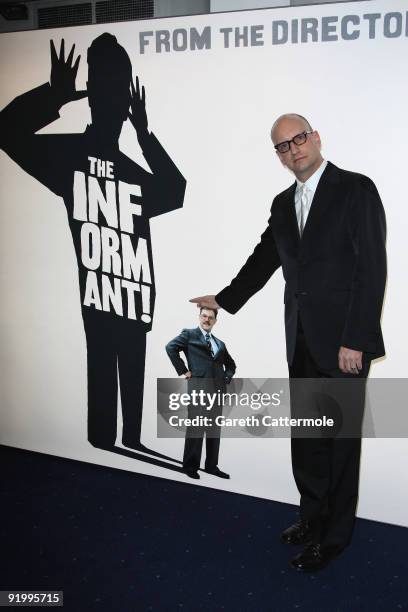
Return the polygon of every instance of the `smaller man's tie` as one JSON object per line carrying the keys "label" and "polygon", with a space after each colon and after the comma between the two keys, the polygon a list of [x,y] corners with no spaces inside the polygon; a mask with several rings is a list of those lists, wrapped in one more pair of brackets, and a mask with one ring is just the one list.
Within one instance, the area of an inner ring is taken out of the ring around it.
{"label": "smaller man's tie", "polygon": [[208,348],[212,358],[214,358],[214,354],[211,343],[210,338],[210,334],[208,333],[206,333],[205,338]]}
{"label": "smaller man's tie", "polygon": [[300,214],[299,231],[301,237],[303,234],[307,216],[308,200],[308,189],[305,184],[302,184],[300,192],[301,198]]}

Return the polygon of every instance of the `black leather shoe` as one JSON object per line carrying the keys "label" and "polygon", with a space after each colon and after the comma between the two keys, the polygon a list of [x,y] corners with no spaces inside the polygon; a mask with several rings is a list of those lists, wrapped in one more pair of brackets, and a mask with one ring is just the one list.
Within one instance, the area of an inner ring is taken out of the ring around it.
{"label": "black leather shoe", "polygon": [[205,469],[204,471],[209,474],[225,479],[230,479],[230,475],[222,471],[217,467],[215,468],[209,469]]}
{"label": "black leather shoe", "polygon": [[297,570],[297,571],[308,572],[318,571],[326,567],[329,562],[340,554],[341,550],[337,549],[331,549],[322,547],[319,543],[309,543],[304,550],[293,558],[290,562],[291,567]]}
{"label": "black leather shoe", "polygon": [[189,477],[193,479],[200,479],[200,476],[197,471],[191,470],[189,470],[183,469],[183,472]]}
{"label": "black leather shoe", "polygon": [[287,544],[293,545],[306,544],[310,542],[312,538],[312,531],[310,522],[305,520],[300,520],[285,530],[281,534],[281,541]]}

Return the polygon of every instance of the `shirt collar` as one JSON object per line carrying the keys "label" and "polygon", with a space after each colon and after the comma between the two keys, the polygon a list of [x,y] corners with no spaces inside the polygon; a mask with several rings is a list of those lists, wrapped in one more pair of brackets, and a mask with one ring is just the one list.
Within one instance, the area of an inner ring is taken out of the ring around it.
{"label": "shirt collar", "polygon": [[300,190],[301,185],[305,184],[310,191],[315,192],[320,179],[326,167],[328,162],[324,159],[321,164],[317,170],[309,177],[305,183],[303,183],[296,178],[297,186],[297,190]]}
{"label": "shirt collar", "polygon": [[206,332],[206,331],[202,329],[201,325],[199,325],[199,328],[204,336],[204,338],[207,334],[208,333],[211,339],[212,335],[211,332]]}

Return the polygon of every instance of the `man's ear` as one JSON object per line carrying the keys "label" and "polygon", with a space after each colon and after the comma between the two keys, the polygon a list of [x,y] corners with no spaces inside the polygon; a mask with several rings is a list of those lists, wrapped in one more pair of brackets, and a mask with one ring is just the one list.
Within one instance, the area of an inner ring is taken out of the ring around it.
{"label": "man's ear", "polygon": [[315,130],[311,135],[313,139],[313,140],[318,147],[321,148],[321,141],[320,136],[317,130]]}

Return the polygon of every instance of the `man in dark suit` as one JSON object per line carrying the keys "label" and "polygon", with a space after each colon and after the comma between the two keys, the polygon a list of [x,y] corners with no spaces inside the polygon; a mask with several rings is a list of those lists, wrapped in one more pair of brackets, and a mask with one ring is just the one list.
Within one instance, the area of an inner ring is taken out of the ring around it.
{"label": "man in dark suit", "polygon": [[[199,318],[199,327],[192,329],[183,329],[181,333],[166,345],[166,351],[179,376],[183,376],[188,379],[188,389],[190,393],[194,389],[199,390],[204,389],[213,393],[223,393],[235,372],[236,366],[223,341],[215,337],[211,332],[217,320],[217,309],[201,308]],[[195,479],[200,479],[198,472],[200,464],[204,432],[206,436],[206,451],[205,472],[228,480],[230,476],[218,468],[218,462],[220,439],[220,427],[214,424],[215,417],[222,413],[222,405],[216,404],[212,407],[210,415],[206,410],[206,406],[189,406],[188,414],[190,419],[205,412],[212,420],[212,426],[208,428],[187,427],[183,459],[183,469],[188,476]],[[184,352],[188,367],[180,356],[180,352]]]}
{"label": "man in dark suit", "polygon": [[[271,135],[279,160],[296,176],[296,182],[274,198],[267,227],[254,251],[231,283],[219,293],[192,299],[201,307],[222,307],[235,314],[250,297],[263,287],[277,268],[282,265],[285,282],[285,324],[289,378],[361,379],[361,386],[357,388],[358,408],[362,419],[364,399],[364,387],[372,359],[384,356],[384,349],[380,321],[386,278],[385,215],[375,184],[365,176],[340,169],[322,159],[320,137],[304,117],[294,114],[280,116],[272,127]],[[305,549],[290,561],[293,567],[302,571],[316,571],[323,567],[350,543],[353,528],[357,501],[361,439],[357,436],[348,438],[293,438],[291,442],[293,472],[300,495],[300,520],[282,533],[281,539],[288,544],[306,544]]]}

